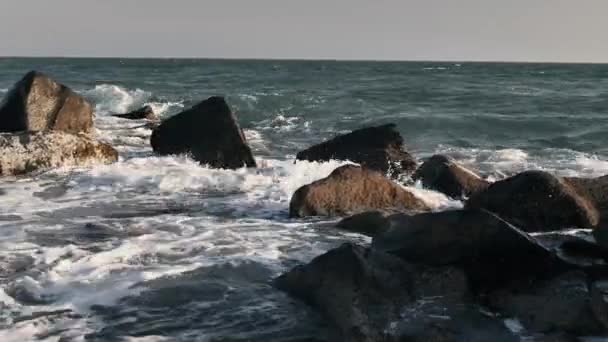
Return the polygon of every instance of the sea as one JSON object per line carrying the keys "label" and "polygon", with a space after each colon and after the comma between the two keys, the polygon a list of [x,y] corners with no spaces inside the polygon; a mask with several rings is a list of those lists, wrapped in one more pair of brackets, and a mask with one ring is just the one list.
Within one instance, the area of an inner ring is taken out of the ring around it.
{"label": "sea", "polygon": [[[97,138],[113,145],[121,154],[117,163],[84,168],[59,168],[26,176],[0,178],[0,342],[51,341],[124,341],[129,342],[210,341],[330,341],[328,322],[313,309],[272,287],[271,279],[345,242],[368,244],[370,238],[334,229],[336,219],[291,219],[287,216],[290,197],[298,187],[322,178],[347,161],[331,161],[326,163],[294,162],[295,153],[314,144],[361,127],[395,122],[409,150],[420,160],[439,153],[446,154],[490,180],[499,180],[525,170],[544,170],[565,176],[596,177],[608,172],[608,65],[528,64],[449,62],[377,62],[161,59],[44,59],[0,58],[0,97],[29,70],[40,70],[84,96],[95,105]],[[149,104],[164,119],[215,95],[224,96],[238,118],[259,165],[258,169],[218,170],[204,167],[185,156],[155,156],[149,144],[150,128],[144,121],[133,121],[111,117]],[[462,203],[414,184],[409,187],[437,211],[462,207]]]}

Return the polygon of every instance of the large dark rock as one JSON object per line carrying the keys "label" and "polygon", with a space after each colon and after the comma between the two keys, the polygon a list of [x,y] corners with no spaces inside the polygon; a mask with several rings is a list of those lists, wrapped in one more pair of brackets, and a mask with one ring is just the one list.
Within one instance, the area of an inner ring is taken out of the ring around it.
{"label": "large dark rock", "polygon": [[493,183],[485,190],[473,195],[466,203],[466,208],[482,208],[497,214],[501,217],[528,232],[552,231],[567,228],[594,228],[599,222],[600,214],[592,201],[578,192],[576,187],[572,186],[570,182],[542,171],[527,171],[506,179]]}
{"label": "large dark rock", "polygon": [[471,171],[457,164],[454,160],[442,155],[435,155],[422,164],[417,170],[412,178],[421,181],[424,187],[441,192],[452,198],[459,199],[464,198],[485,189],[489,186],[489,182],[483,179]]}
{"label": "large dark rock", "polygon": [[0,132],[40,131],[47,130],[53,130],[64,131],[69,133],[90,132],[93,127],[93,108],[84,98],[76,94],[69,88],[56,82],[40,72],[31,71],[13,86],[0,105]]}
{"label": "large dark rock", "polygon": [[0,134],[0,175],[18,175],[53,168],[69,166],[88,166],[94,164],[106,164],[116,161],[118,157],[117,151],[107,144],[98,142],[83,134],[77,135],[55,131],[45,132],[24,132],[13,134],[6,133]]}
{"label": "large dark rock", "polygon": [[428,206],[423,201],[401,186],[393,182],[380,173],[354,165],[347,165],[334,170],[328,177],[299,188],[292,197],[290,204],[290,217],[322,216],[344,216],[377,209],[416,210],[414,211],[428,210]]}
{"label": "large dark rock", "polygon": [[113,116],[121,118],[126,119],[134,120],[145,119],[153,121],[157,121],[159,118],[155,113],[152,107],[148,105],[125,114],[113,114]]}
{"label": "large dark rock", "polygon": [[346,244],[314,259],[309,265],[297,267],[275,280],[275,286],[321,310],[338,330],[339,336],[335,341],[364,342],[385,341],[389,342],[408,341],[468,341],[472,342],[491,341],[519,341],[498,321],[481,314],[476,306],[467,301],[469,294],[467,278],[462,271],[449,267],[436,268],[411,264],[391,255],[350,244]]}
{"label": "large dark rock", "polygon": [[231,111],[228,105],[222,97],[212,97],[195,106],[164,121],[152,132],[151,143],[154,151],[162,155],[181,154],[190,154],[192,158],[203,164],[216,168],[236,169],[244,166],[251,167],[256,167],[256,163],[242,131],[235,116]]}
{"label": "large dark rock", "polygon": [[393,123],[381,126],[359,129],[347,134],[338,136],[332,139],[299,152],[296,156],[297,160],[324,162],[331,160],[347,160],[358,163],[364,167],[386,174],[390,174],[396,178],[404,174],[411,174],[417,166],[415,159],[405,150],[404,141]]}
{"label": "large dark rock", "polygon": [[608,325],[606,325],[606,318],[607,306],[601,290],[597,288],[597,284],[592,284],[584,272],[570,272],[542,282],[529,284],[519,289],[511,289],[498,291],[489,296],[492,307],[507,316],[516,317],[529,329],[538,332],[549,333],[557,331],[570,333],[579,336],[604,335],[608,333]]}
{"label": "large dark rock", "polygon": [[556,256],[554,252],[546,248],[531,237],[493,214],[483,210],[456,210],[434,213],[425,213],[411,216],[403,214],[389,216],[390,228],[387,232],[374,238],[373,248],[396,255],[410,262],[439,266],[455,266],[464,268],[476,290],[486,291],[507,286],[515,282],[526,281],[530,279],[551,277],[571,267]]}
{"label": "large dark rock", "polygon": [[383,233],[390,227],[390,222],[387,218],[388,213],[380,211],[369,211],[367,212],[359,213],[341,220],[335,227],[352,232],[358,233],[373,237]]}

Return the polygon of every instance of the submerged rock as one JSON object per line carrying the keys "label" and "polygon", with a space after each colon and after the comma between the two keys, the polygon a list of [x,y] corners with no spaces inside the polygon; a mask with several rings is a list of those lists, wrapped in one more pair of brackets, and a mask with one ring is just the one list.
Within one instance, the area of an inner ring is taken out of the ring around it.
{"label": "submerged rock", "polygon": [[125,114],[113,114],[112,116],[121,118],[126,119],[134,120],[145,119],[153,121],[159,120],[158,116],[155,113],[152,107],[148,105],[143,107]]}
{"label": "submerged rock", "polygon": [[359,129],[345,135],[341,135],[300,152],[296,156],[297,160],[324,162],[331,160],[346,160],[358,163],[362,166],[385,174],[389,173],[396,178],[404,174],[411,174],[415,169],[417,164],[414,158],[405,150],[404,141],[393,123],[381,126]]}
{"label": "submerged rock", "polygon": [[483,179],[471,171],[457,164],[454,160],[442,155],[435,155],[429,159],[420,166],[412,177],[415,180],[420,180],[424,187],[441,192],[452,198],[461,199],[469,196],[487,188],[489,186],[489,182]]}
{"label": "submerged rock", "polygon": [[380,173],[354,165],[346,165],[335,170],[327,177],[298,189],[292,197],[290,204],[290,217],[322,216],[342,216],[359,213],[375,209],[388,210],[392,209],[399,210],[409,210],[420,211],[429,209],[425,203],[406,189],[388,179]]}
{"label": "submerged rock", "polygon": [[118,157],[117,151],[107,144],[98,142],[83,134],[79,135],[55,131],[45,132],[23,132],[15,134],[0,133],[0,175],[18,175],[45,169],[68,166],[85,166],[93,164],[108,163],[116,161]]}
{"label": "submerged rock", "polygon": [[90,132],[93,127],[93,108],[84,98],[75,93],[69,88],[57,82],[40,72],[31,71],[13,86],[0,105],[0,132],[40,131],[47,130],[57,130],[71,133]]}
{"label": "submerged rock", "polygon": [[490,211],[528,232],[552,231],[567,228],[593,228],[599,224],[600,214],[592,201],[577,190],[570,182],[542,171],[526,171],[515,176],[493,183],[485,190],[473,195],[466,203],[466,208],[482,208]]}
{"label": "submerged rock", "polygon": [[190,154],[192,158],[201,163],[216,168],[234,169],[244,167],[256,167],[256,163],[236,118],[225,101],[223,97],[212,97],[195,106],[164,121],[153,132],[151,138],[151,144],[155,152],[162,155],[181,154]]}
{"label": "submerged rock", "polygon": [[554,252],[546,248],[527,234],[489,212],[481,210],[455,210],[442,212],[413,215],[398,214],[389,217],[390,230],[383,234],[375,237],[372,245],[376,249],[396,255],[410,262],[439,266],[457,266],[465,270],[476,289],[485,291],[508,286],[511,282],[526,281],[531,278],[543,278],[552,276],[568,269],[568,265],[556,256]]}
{"label": "submerged rock", "polygon": [[519,341],[499,320],[482,315],[476,306],[467,300],[469,294],[467,278],[462,271],[449,267],[436,268],[411,264],[391,255],[350,244],[346,244],[316,258],[307,265],[297,267],[276,279],[275,286],[321,310],[334,325],[340,336],[339,341],[447,341]]}

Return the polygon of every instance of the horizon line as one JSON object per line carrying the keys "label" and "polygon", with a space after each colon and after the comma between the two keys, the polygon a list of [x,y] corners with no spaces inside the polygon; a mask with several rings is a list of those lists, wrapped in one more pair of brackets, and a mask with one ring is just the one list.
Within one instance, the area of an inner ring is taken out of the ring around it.
{"label": "horizon line", "polygon": [[470,60],[414,59],[375,59],[355,58],[351,59],[329,58],[300,58],[270,57],[266,58],[256,57],[184,57],[186,56],[174,57],[168,56],[162,57],[156,56],[152,57],[134,56],[30,56],[8,55],[0,55],[0,59],[94,59],[135,60],[199,60],[222,61],[256,61],[315,62],[348,62],[405,63],[465,63],[508,64],[543,64],[598,65],[606,65],[608,62],[588,61],[561,61],[507,60]]}

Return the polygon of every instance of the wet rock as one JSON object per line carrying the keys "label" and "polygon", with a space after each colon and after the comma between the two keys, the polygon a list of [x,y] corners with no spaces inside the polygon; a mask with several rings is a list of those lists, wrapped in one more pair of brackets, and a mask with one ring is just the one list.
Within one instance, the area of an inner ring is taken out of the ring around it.
{"label": "wet rock", "polygon": [[275,280],[275,286],[319,309],[334,325],[339,332],[341,341],[488,341],[491,335],[493,341],[518,341],[502,324],[488,317],[483,317],[472,303],[467,302],[468,284],[464,272],[449,267],[435,268],[410,264],[394,256],[350,244],[346,244],[318,257],[307,265],[297,267]]}
{"label": "wet rock", "polygon": [[190,154],[192,158],[203,164],[216,168],[234,169],[244,167],[256,167],[256,163],[242,131],[235,116],[231,111],[228,105],[222,97],[212,97],[195,106],[164,121],[153,132],[151,138],[151,144],[155,152],[162,155],[181,154]]}
{"label": "wet rock", "polygon": [[40,131],[47,130],[57,130],[71,133],[90,132],[93,127],[93,108],[85,99],[74,92],[69,88],[57,82],[40,72],[31,71],[13,86],[0,105],[0,132]]}
{"label": "wet rock", "polygon": [[380,173],[354,165],[346,165],[334,170],[328,177],[302,187],[297,190],[292,197],[290,204],[290,217],[322,216],[343,216],[376,209],[385,210],[428,210],[428,206],[420,199],[404,188],[385,177]]}
{"label": "wet rock", "polygon": [[145,119],[153,121],[160,120],[156,114],[151,106],[147,105],[143,107],[128,113],[122,114],[113,114],[112,116],[121,118],[125,119],[136,120]]}
{"label": "wet rock", "polygon": [[[490,296],[491,305],[505,315],[516,317],[530,330],[548,333],[558,331],[569,333],[580,336],[587,336],[597,334],[607,334],[608,326],[597,317],[593,308],[593,303],[592,294],[588,286],[589,278],[582,272],[570,272],[540,283],[529,284],[525,287],[496,292]],[[605,310],[605,302],[600,310]]]}
{"label": "wet rock", "polygon": [[0,176],[25,174],[30,172],[68,166],[86,166],[96,164],[110,163],[116,161],[118,157],[117,151],[107,144],[98,142],[85,135],[77,135],[54,131],[46,132],[23,132],[15,134],[0,134]]}
{"label": "wet rock", "polygon": [[489,186],[489,182],[483,179],[471,171],[457,164],[454,160],[442,155],[435,155],[422,164],[417,170],[412,177],[415,180],[420,180],[423,186],[430,189],[441,192],[452,198],[459,199],[464,198],[485,189]]}
{"label": "wet rock", "polygon": [[587,197],[580,194],[569,182],[545,172],[539,171],[527,171],[506,179],[493,183],[485,190],[473,195],[466,203],[466,208],[482,208],[490,211],[528,232],[535,232],[550,231],[576,227],[583,228],[593,228],[599,223],[600,214],[592,202]]}
{"label": "wet rock", "polygon": [[403,214],[389,216],[390,229],[384,234],[375,237],[372,246],[378,250],[396,255],[410,262],[438,266],[454,266],[463,268],[477,291],[487,291],[530,279],[551,277],[567,270],[570,266],[556,256],[554,252],[546,248],[527,234],[491,213],[481,210],[456,210],[434,213],[425,213],[411,216]]}
{"label": "wet rock", "polygon": [[348,160],[359,164],[364,167],[386,174],[390,174],[396,178],[412,173],[417,165],[415,159],[405,150],[404,141],[394,124],[389,124],[380,126],[359,129],[347,134],[338,136],[332,139],[299,152],[296,157],[297,160],[324,162],[331,160]]}
{"label": "wet rock", "polygon": [[337,225],[338,228],[352,232],[358,233],[370,236],[372,237],[385,232],[389,228],[390,224],[389,220],[386,218],[388,213],[380,211],[370,211],[357,214],[346,218],[340,221]]}

